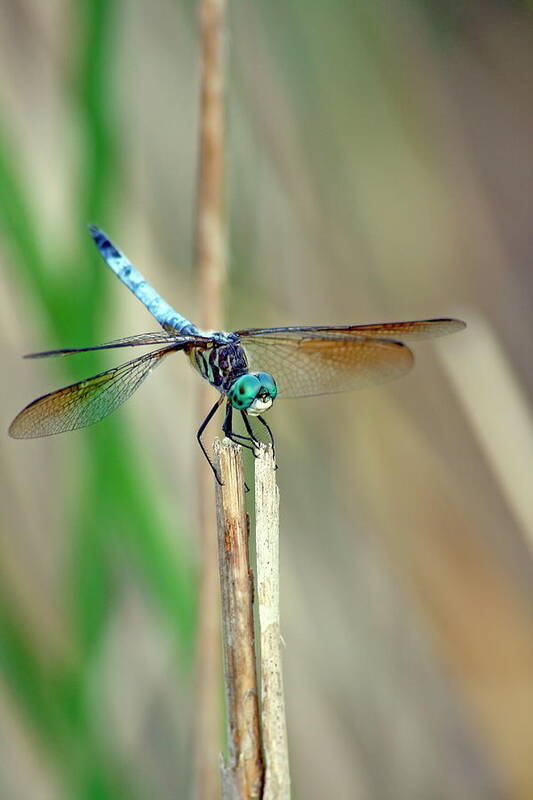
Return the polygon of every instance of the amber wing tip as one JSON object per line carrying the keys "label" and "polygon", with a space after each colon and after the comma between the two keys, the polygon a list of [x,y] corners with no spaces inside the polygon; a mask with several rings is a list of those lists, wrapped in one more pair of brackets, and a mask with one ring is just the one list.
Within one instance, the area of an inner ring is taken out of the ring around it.
{"label": "amber wing tip", "polygon": [[453,328],[454,329],[449,332],[458,332],[463,330],[467,328],[467,324],[465,321],[458,319],[454,318],[450,318],[450,323],[452,324]]}
{"label": "amber wing tip", "polygon": [[463,320],[456,318],[450,318],[446,317],[444,318],[435,318],[427,321],[431,323],[437,323],[442,329],[440,335],[446,335],[462,331],[468,326]]}

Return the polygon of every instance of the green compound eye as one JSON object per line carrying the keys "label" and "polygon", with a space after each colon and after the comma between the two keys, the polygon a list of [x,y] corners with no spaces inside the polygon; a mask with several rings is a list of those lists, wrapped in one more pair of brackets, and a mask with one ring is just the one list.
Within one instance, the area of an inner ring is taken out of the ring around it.
{"label": "green compound eye", "polygon": [[227,394],[233,407],[239,410],[247,409],[253,403],[261,389],[261,382],[255,375],[249,374],[239,376]]}
{"label": "green compound eye", "polygon": [[255,373],[257,378],[260,382],[262,389],[267,392],[267,393],[272,400],[276,399],[277,393],[277,387],[275,382],[273,378],[270,374],[263,372]]}

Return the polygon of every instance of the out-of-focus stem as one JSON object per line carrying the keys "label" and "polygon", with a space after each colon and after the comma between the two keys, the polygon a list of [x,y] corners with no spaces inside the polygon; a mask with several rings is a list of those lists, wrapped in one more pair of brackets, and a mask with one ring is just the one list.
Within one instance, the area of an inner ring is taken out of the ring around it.
{"label": "out-of-focus stem", "polygon": [[[224,28],[225,0],[199,0],[202,75],[200,108],[196,227],[196,267],[198,275],[198,289],[201,300],[201,324],[208,329],[220,329],[222,321],[222,290],[225,274],[225,244],[223,210],[224,113],[223,102],[224,74]],[[200,545],[201,563],[196,671],[194,750],[194,795],[197,800],[214,800],[219,797],[218,761],[220,725],[220,654],[218,587],[215,524],[212,500],[212,474],[202,458],[199,468]],[[205,416],[213,402],[212,389],[202,382],[199,391],[198,407]]]}
{"label": "out-of-focus stem", "polygon": [[202,293],[202,323],[206,326],[221,323],[222,287],[225,276],[225,245],[223,209],[224,123],[224,32],[225,0],[200,0],[200,23],[202,54],[202,67],[197,196],[196,241],[196,262]]}

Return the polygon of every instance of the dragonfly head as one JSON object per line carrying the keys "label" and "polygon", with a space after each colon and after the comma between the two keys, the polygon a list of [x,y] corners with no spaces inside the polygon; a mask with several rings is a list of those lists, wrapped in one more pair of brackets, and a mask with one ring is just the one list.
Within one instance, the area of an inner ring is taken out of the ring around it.
{"label": "dragonfly head", "polygon": [[228,393],[228,397],[232,406],[236,409],[241,411],[245,410],[252,415],[259,415],[270,408],[277,395],[277,386],[272,376],[264,372],[257,372],[244,374],[235,380]]}

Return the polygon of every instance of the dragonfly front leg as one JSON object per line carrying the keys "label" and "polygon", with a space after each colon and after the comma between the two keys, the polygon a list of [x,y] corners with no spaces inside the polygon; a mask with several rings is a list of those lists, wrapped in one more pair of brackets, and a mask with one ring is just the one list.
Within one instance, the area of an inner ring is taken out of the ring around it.
{"label": "dragonfly front leg", "polygon": [[197,433],[197,440],[201,448],[203,453],[209,464],[219,485],[223,485],[215,467],[210,458],[202,441],[202,435],[207,426],[222,403],[225,396],[221,396],[214,405],[202,423]]}
{"label": "dragonfly front leg", "polygon": [[[256,437],[250,424],[246,411],[241,411],[241,415],[246,429],[249,434],[250,438],[254,445],[255,449],[259,448],[261,443],[259,441]],[[256,455],[254,449],[254,456]]]}
{"label": "dragonfly front leg", "polygon": [[241,446],[254,452],[254,447],[244,443],[251,441],[255,444],[255,439],[235,433],[232,426],[233,414],[233,408],[230,402],[228,402],[226,409],[225,419],[222,427],[223,431],[228,438],[235,443],[241,445]]}
{"label": "dragonfly front leg", "polygon": [[275,464],[277,469],[275,445],[273,434],[270,427],[266,421],[262,416],[258,415],[257,418],[263,425],[266,428],[269,435],[272,447],[273,457]]}

